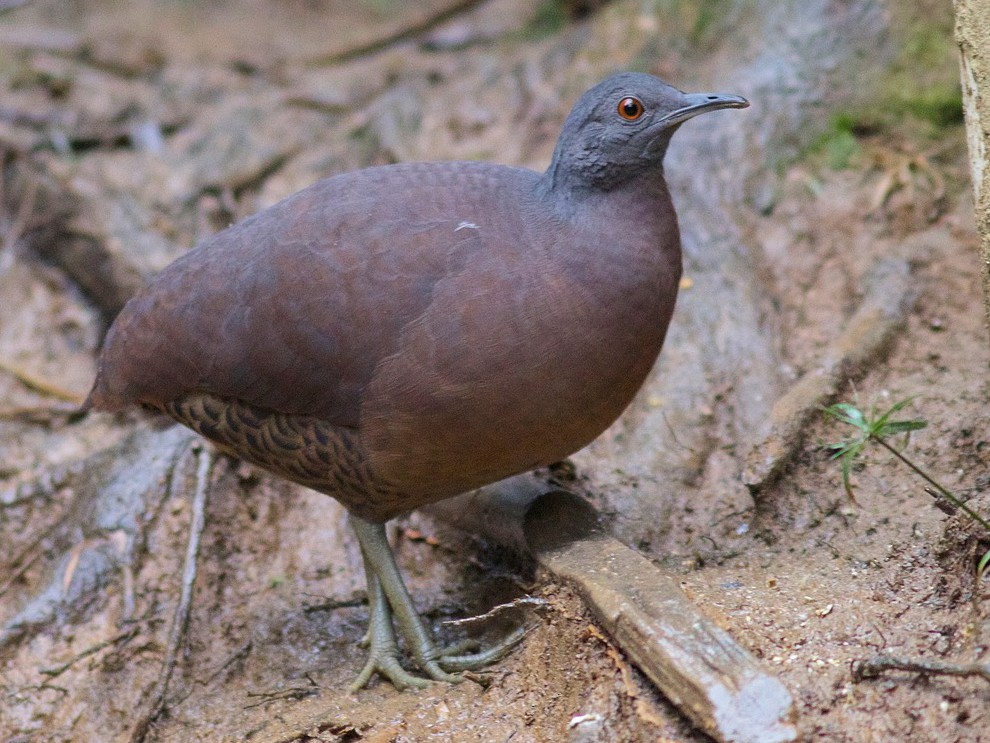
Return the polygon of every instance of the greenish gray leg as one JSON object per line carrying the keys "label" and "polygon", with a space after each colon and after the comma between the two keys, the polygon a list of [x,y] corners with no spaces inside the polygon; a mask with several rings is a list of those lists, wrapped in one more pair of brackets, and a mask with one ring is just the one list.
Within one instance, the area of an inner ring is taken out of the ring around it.
{"label": "greenish gray leg", "polygon": [[363,680],[366,684],[365,672],[377,670],[396,684],[423,686],[425,682],[403,671],[398,684],[390,671],[399,666],[398,655],[391,622],[392,615],[417,665],[431,680],[459,682],[461,677],[448,674],[436,663],[440,653],[417,612],[396,565],[393,554],[387,540],[384,524],[375,524],[351,515],[350,521],[359,541],[365,564],[371,610],[369,633],[370,655],[368,663],[355,683]]}
{"label": "greenish gray leg", "polygon": [[369,628],[366,638],[369,649],[368,661],[351,688],[358,689],[364,686],[377,671],[387,678],[398,688],[426,686],[427,681],[410,674],[401,667],[392,621],[393,617],[415,663],[432,680],[457,683],[462,679],[446,670],[470,670],[489,664],[503,657],[526,633],[521,627],[491,649],[472,654],[456,655],[455,648],[440,650],[417,612],[399,571],[387,539],[384,525],[371,523],[352,515],[350,521],[359,541],[366,571],[370,611]]}
{"label": "greenish gray leg", "polygon": [[427,686],[428,682],[409,673],[402,668],[398,660],[398,650],[392,622],[392,614],[380,582],[371,569],[367,557],[364,561],[369,603],[369,624],[367,632],[361,644],[369,649],[367,661],[363,669],[351,685],[350,690],[356,692],[365,686],[376,672],[388,679],[399,690],[411,687],[422,688]]}

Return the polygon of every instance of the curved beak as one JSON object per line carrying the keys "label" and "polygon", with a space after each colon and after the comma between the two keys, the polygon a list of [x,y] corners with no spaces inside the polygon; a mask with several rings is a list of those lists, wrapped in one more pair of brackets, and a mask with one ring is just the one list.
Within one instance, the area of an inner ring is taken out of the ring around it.
{"label": "curved beak", "polygon": [[729,94],[690,93],[683,96],[685,105],[662,118],[656,124],[670,127],[681,123],[700,114],[715,110],[729,108],[745,108],[750,105],[747,99],[737,95]]}

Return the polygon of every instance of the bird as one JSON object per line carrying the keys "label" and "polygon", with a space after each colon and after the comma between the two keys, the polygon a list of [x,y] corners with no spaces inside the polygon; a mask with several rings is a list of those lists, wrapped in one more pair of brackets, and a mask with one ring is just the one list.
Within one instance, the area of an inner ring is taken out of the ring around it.
{"label": "bird", "polygon": [[[608,77],[582,95],[567,116],[546,172],[483,162],[397,163],[330,176],[214,235],[169,264],[128,301],[107,331],[85,410],[116,411],[134,405],[160,411],[208,439],[218,450],[336,499],[346,508],[364,561],[368,590],[367,660],[352,687],[359,690],[378,674],[399,689],[462,680],[462,672],[499,660],[521,634],[477,653],[440,646],[415,608],[386,538],[385,522],[405,512],[563,459],[590,443],[625,410],[657,360],[674,309],[682,268],[679,227],[662,165],[671,137],[685,121],[706,112],[750,105],[738,94],[686,93],[647,73],[623,72]],[[405,657],[398,650],[396,629],[405,642]]]}

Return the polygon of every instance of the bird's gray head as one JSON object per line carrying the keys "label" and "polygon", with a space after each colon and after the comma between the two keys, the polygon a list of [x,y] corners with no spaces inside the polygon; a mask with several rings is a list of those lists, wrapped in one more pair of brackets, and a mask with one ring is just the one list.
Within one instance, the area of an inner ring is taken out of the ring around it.
{"label": "bird's gray head", "polygon": [[552,188],[608,190],[638,177],[651,170],[659,172],[671,136],[684,121],[702,113],[724,108],[744,108],[750,104],[738,95],[697,93],[685,94],[657,77],[641,73],[620,73],[606,79],[586,92],[578,101],[565,121],[547,176]]}

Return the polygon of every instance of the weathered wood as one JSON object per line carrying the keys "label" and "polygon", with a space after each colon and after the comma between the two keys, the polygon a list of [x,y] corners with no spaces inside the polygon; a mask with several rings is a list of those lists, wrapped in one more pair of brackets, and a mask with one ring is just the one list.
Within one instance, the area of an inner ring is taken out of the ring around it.
{"label": "weathered wood", "polygon": [[988,325],[990,325],[990,168],[987,163],[990,158],[990,0],[954,0],[956,16],[955,36],[961,52],[961,75],[965,118],[975,201],[976,221],[980,237],[981,274],[983,279],[984,303]]}
{"label": "weathered wood", "polygon": [[561,490],[538,497],[527,514],[524,527],[528,543],[543,566],[576,587],[598,620],[649,679],[697,725],[717,740],[736,743],[770,743],[797,739],[792,697],[779,680],[761,667],[754,657],[693,605],[673,580],[640,554],[608,535],[599,523],[596,512],[581,498]]}
{"label": "weathered wood", "polygon": [[584,499],[560,489],[547,492],[547,485],[529,473],[425,509],[452,525],[477,533],[510,548],[532,552],[542,566],[577,590],[601,626],[659,690],[701,729],[722,743],[772,743],[798,740],[792,697],[785,687],[727,633],[701,613],[679,588],[676,581],[644,556],[610,536],[600,524],[598,514]]}

